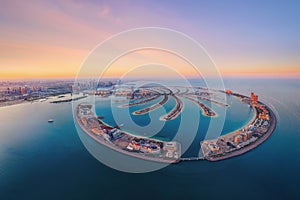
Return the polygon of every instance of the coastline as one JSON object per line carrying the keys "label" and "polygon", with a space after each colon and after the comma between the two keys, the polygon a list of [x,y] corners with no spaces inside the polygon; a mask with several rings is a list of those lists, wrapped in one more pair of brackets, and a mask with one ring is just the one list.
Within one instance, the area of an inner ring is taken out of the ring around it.
{"label": "coastline", "polygon": [[[216,162],[214,161],[219,161],[239,156],[248,152],[254,149],[260,145],[264,142],[271,136],[274,131],[276,127],[277,120],[275,115],[273,111],[268,107],[264,104],[268,109],[272,120],[271,119],[271,124],[268,130],[264,135],[260,137],[254,142],[242,148],[226,154],[226,155],[218,157],[205,157],[206,160]],[[256,115],[254,115],[255,117],[248,123],[243,127],[245,127],[250,124],[256,119]],[[231,132],[230,135],[226,134],[226,136],[231,136],[237,133],[235,132]]]}
{"label": "coastline", "polygon": [[9,104],[8,102],[2,103],[0,105],[0,109],[3,108],[22,105],[33,103],[35,102],[33,101],[19,100],[21,101],[9,101]]}
{"label": "coastline", "polygon": [[185,98],[193,102],[199,106],[201,110],[203,116],[210,117],[216,117],[219,115],[208,106],[202,103],[197,100],[187,96],[183,96],[183,98]]}
{"label": "coastline", "polygon": [[[123,130],[121,131],[133,137],[138,137],[144,139],[149,139],[149,137],[143,136],[136,134],[128,132],[128,131]],[[151,137],[150,139],[154,141],[161,142],[170,142],[167,140],[162,140],[154,138]],[[112,126],[106,123],[102,120],[99,120],[100,122],[106,126],[113,128],[112,127]]]}
{"label": "coastline", "polygon": [[176,103],[173,109],[169,112],[159,118],[162,121],[172,120],[178,117],[181,113],[184,108],[184,104],[182,100],[177,97],[176,95],[172,95],[173,98],[175,99]]}
{"label": "coastline", "polygon": [[0,103],[0,108],[2,108],[12,106],[25,104],[30,103],[37,103],[40,101],[38,100],[46,99],[48,100],[52,98],[58,97],[62,95],[67,95],[72,93],[63,93],[61,94],[57,94],[44,97],[39,97],[33,100],[27,100],[23,99],[17,100],[8,101]]}
{"label": "coastline", "polygon": [[238,130],[233,131],[228,133],[222,136],[226,136],[230,137],[233,136],[241,129],[250,125],[256,120],[257,116],[258,115],[257,110],[252,108],[254,113],[252,118],[247,122],[249,123],[247,123]]}
{"label": "coastline", "polygon": [[159,102],[149,107],[135,111],[132,113],[135,115],[142,115],[150,112],[164,105],[168,100],[168,95],[164,95],[164,98]]}
{"label": "coastline", "polygon": [[[75,115],[77,124],[79,124],[81,130],[86,133],[94,139],[107,147],[124,154],[138,158],[154,161],[168,163],[176,163],[181,161],[190,160],[200,160],[217,161],[222,160],[241,155],[255,148],[267,140],[274,131],[276,127],[276,117],[272,110],[266,105],[261,102],[259,102],[261,106],[264,106],[269,112],[269,121],[268,128],[258,136],[251,137],[248,141],[248,143],[245,143],[241,146],[236,144],[240,143],[231,143],[236,136],[243,134],[247,127],[257,123],[256,121],[259,117],[262,111],[257,109],[259,108],[253,105],[254,112],[253,117],[241,128],[221,136],[216,139],[210,140],[204,140],[200,143],[201,147],[204,157],[183,158],[181,154],[179,158],[173,159],[173,160],[162,157],[150,157],[144,154],[140,154],[137,152],[131,152],[121,148],[117,146],[113,143],[111,141],[107,141],[92,133],[86,125],[82,124],[79,118],[81,117],[78,115],[79,107],[78,105]],[[177,100],[175,106],[168,114],[171,120],[173,116],[176,118],[178,113],[183,109],[184,104],[179,98],[174,95],[171,95]],[[217,143],[220,138],[222,142],[223,141],[227,142],[228,149],[212,150],[216,153],[210,154],[208,150],[210,143]],[[166,142],[161,140],[138,135],[132,134],[126,131],[121,131],[126,135],[137,138],[151,140],[159,142]],[[250,102],[244,101],[241,97],[249,99],[249,97],[242,95],[235,95],[236,97],[241,99],[244,103],[252,105]],[[99,123],[101,123],[112,129],[113,127],[109,125],[98,119]],[[91,117],[97,117],[95,112],[92,111]],[[247,139],[242,139],[246,142],[247,142]],[[231,147],[230,145],[235,145]]]}
{"label": "coastline", "polygon": [[[79,105],[76,109],[75,116],[75,120],[76,122],[79,126],[81,130],[92,138],[99,143],[117,152],[133,157],[150,161],[153,161],[161,163],[166,163],[170,164],[173,163],[177,163],[181,160],[179,159],[173,160],[169,160],[161,158],[148,157],[140,154],[132,153],[117,147],[112,144],[109,143],[102,140],[88,130],[86,128],[80,121],[80,120],[78,117],[78,113]],[[127,134],[132,136],[137,137],[129,133],[124,131],[121,131]],[[151,140],[155,141],[164,142],[156,139],[152,139],[151,137]],[[139,136],[138,137],[141,138],[145,138],[149,139],[150,138]],[[96,114],[94,113],[93,113],[94,115]]]}

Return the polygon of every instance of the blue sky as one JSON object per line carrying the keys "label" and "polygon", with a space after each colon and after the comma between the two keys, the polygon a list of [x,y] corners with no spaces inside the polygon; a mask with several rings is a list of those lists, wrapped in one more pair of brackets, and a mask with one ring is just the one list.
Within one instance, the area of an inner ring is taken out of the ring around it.
{"label": "blue sky", "polygon": [[[0,51],[1,57],[0,72],[3,77],[22,77],[64,76],[73,77],[82,61],[92,48],[110,36],[131,28],[146,27],[151,26],[169,28],[185,33],[193,38],[203,45],[220,69],[222,74],[251,75],[272,75],[299,76],[300,72],[300,22],[300,1],[232,1],[185,1],[181,0],[139,1],[80,1],[76,0],[56,1],[12,1],[4,0],[0,9]],[[61,66],[65,68],[64,72],[60,72]]]}

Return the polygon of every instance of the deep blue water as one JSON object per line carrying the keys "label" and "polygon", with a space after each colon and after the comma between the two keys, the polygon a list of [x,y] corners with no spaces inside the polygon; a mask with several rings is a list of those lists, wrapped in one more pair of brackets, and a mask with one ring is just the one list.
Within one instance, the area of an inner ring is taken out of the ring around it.
{"label": "deep blue water", "polygon": [[[61,104],[37,103],[0,108],[0,199],[122,199],[132,199],[133,196],[145,199],[161,198],[170,199],[299,199],[300,173],[300,150],[299,146],[300,136],[299,126],[300,120],[300,107],[299,80],[271,79],[229,79],[224,81],[226,87],[243,94],[249,94],[251,90],[255,91],[261,99],[274,109],[278,118],[278,125],[273,135],[259,147],[244,155],[223,161],[211,163],[206,161],[184,162],[175,165],[171,165],[161,170],[144,174],[133,174],[116,171],[102,164],[89,154],[79,139],[74,124],[72,114],[72,105],[68,103]],[[251,113],[243,112],[239,114],[234,110],[226,112],[229,117],[225,124],[224,133],[229,132],[242,125],[246,119],[251,118]],[[201,132],[205,131],[206,118],[201,117],[199,132],[196,137],[194,147],[202,139]],[[161,131],[158,136],[167,138],[172,137],[168,131]],[[133,118],[137,124],[143,125],[147,120],[141,121]],[[53,124],[46,123],[49,118],[56,119]],[[191,153],[198,150],[188,149]],[[98,108],[97,113],[104,110]],[[168,130],[174,126],[171,124]],[[166,110],[171,109],[166,106]]]}

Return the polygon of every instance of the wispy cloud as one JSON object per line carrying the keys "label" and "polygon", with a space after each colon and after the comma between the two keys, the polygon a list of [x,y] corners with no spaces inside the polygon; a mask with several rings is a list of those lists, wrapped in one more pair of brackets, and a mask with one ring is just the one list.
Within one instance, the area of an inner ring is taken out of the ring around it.
{"label": "wispy cloud", "polygon": [[104,17],[108,15],[110,12],[110,7],[106,5],[105,5],[101,7],[99,14],[100,17]]}

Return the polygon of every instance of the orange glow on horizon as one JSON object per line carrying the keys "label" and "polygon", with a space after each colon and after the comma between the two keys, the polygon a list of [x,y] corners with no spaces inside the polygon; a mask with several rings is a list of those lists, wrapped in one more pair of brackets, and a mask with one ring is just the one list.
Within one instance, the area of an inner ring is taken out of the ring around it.
{"label": "orange glow on horizon", "polygon": [[[83,61],[89,53],[89,50],[81,50],[44,44],[5,42],[0,42],[0,52],[2,56],[0,66],[0,79],[17,79],[60,78],[75,78]],[[104,77],[120,77],[127,73],[133,67],[149,63],[156,63],[166,65],[176,69],[181,75],[188,77],[199,77],[198,72],[191,67],[187,62],[169,53],[150,50],[142,50],[120,58],[112,65],[110,69],[106,71]],[[238,64],[233,65],[228,62],[220,63],[216,63],[221,75],[227,77],[277,77],[300,78],[300,70],[297,64],[282,64],[272,65],[265,63],[252,66],[241,62],[237,59]],[[137,73],[132,73],[137,77],[152,77],[166,77],[173,78],[166,70],[162,74],[159,69],[155,70],[151,70],[144,67],[144,71],[141,70]],[[92,72],[85,77],[95,76]]]}
{"label": "orange glow on horizon", "polygon": [[[60,72],[54,73],[46,73],[48,74],[40,73],[34,73],[30,72],[26,73],[22,72],[18,73],[19,72],[8,72],[6,73],[1,73],[0,81],[1,80],[26,79],[39,79],[43,78],[48,79],[71,79],[76,78],[76,72],[67,74],[68,73],[58,73]],[[221,73],[220,75],[225,78],[225,77],[229,77],[252,78],[300,78],[300,73]],[[103,76],[103,78],[119,78],[124,74],[118,73],[113,73],[106,76]],[[184,74],[185,77],[190,78],[199,78],[200,76],[201,75],[188,74]],[[173,78],[175,77],[159,74],[161,75],[153,76],[155,78],[161,77],[168,78]],[[84,78],[96,78],[99,76],[84,76],[86,77],[81,77]],[[140,78],[144,76],[136,76],[136,78]],[[145,76],[145,78],[149,78],[152,76]],[[134,78],[133,76],[130,77]]]}
{"label": "orange glow on horizon", "polygon": [[[300,64],[298,43],[299,39],[298,34],[290,34],[298,32],[298,23],[293,4],[286,4],[287,8],[286,13],[278,13],[276,6],[265,5],[272,14],[268,15],[262,10],[251,17],[240,17],[244,9],[249,11],[257,6],[255,3],[249,7],[237,3],[231,4],[226,3],[232,10],[208,3],[208,8],[196,2],[183,6],[175,2],[169,3],[167,7],[152,1],[138,1],[134,3],[123,1],[114,2],[110,1],[61,1],[58,5],[48,1],[4,1],[0,7],[1,14],[0,63],[0,79],[68,78],[75,78],[83,61],[94,47],[112,36],[133,28],[141,28],[148,25],[164,28],[170,28],[183,33],[191,37],[205,48],[216,64],[222,76],[231,77],[277,77],[300,78]],[[114,64],[114,68],[107,71],[105,77],[116,77],[121,76],[133,67],[146,63],[160,63],[176,68],[180,74],[189,77],[195,77],[195,72],[183,62],[169,55],[164,54],[160,56],[150,51],[124,59]],[[142,75],[168,77],[169,73],[152,70],[144,68],[144,71],[130,73],[138,77]],[[157,39],[161,44],[168,43],[174,44],[169,37]],[[263,22],[267,22],[271,16],[272,20],[281,22],[287,21],[290,23],[269,23],[266,27]],[[200,10],[190,15],[189,5]],[[215,12],[207,12],[209,7],[216,9]],[[85,77],[95,76],[92,72]],[[124,43],[132,43],[135,41],[125,41]],[[180,48],[180,42],[175,46]],[[120,44],[113,44],[118,48]],[[219,15],[210,15],[217,12]],[[232,19],[237,20],[233,24]],[[187,47],[184,51],[190,51]]]}

